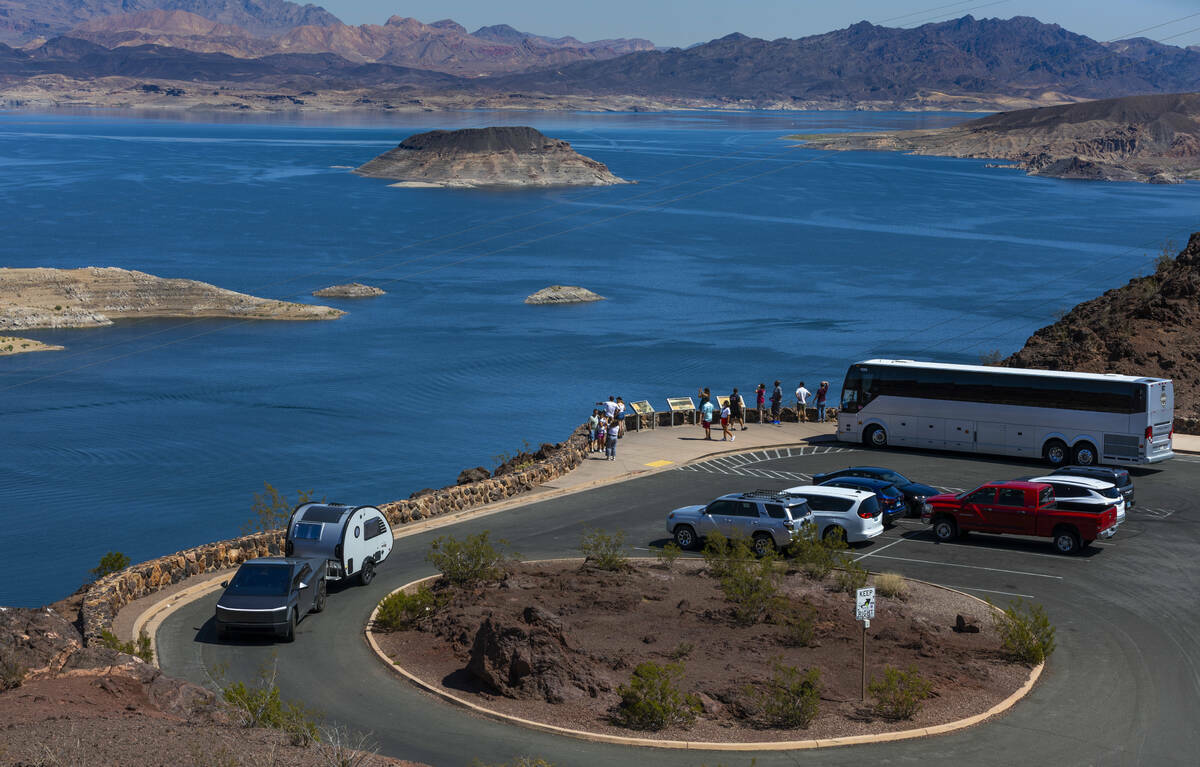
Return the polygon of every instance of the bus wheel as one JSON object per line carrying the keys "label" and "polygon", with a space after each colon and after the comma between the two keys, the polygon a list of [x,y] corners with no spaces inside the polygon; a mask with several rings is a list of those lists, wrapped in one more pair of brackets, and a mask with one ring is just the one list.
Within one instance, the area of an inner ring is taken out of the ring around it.
{"label": "bus wheel", "polygon": [[1090,443],[1086,442],[1082,442],[1075,447],[1073,453],[1073,464],[1083,466],[1091,466],[1097,464],[1097,456],[1095,447]]}
{"label": "bus wheel", "polygon": [[1056,439],[1052,439],[1046,443],[1043,449],[1043,456],[1047,462],[1056,467],[1065,465],[1068,457],[1068,450],[1066,444],[1060,440]]}
{"label": "bus wheel", "polygon": [[869,427],[864,435],[864,442],[872,447],[883,448],[887,446],[887,433],[882,427],[876,426]]}

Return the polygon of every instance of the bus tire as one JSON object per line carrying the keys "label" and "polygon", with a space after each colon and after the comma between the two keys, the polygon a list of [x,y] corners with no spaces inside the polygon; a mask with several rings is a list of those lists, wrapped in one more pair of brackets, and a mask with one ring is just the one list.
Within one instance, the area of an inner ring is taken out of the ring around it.
{"label": "bus tire", "polygon": [[883,448],[887,446],[887,433],[882,427],[874,425],[865,430],[863,438],[864,444],[877,448]]}
{"label": "bus tire", "polygon": [[956,521],[951,517],[943,515],[934,520],[933,525],[933,532],[937,540],[941,542],[949,542],[959,538],[959,531]]}
{"label": "bus tire", "polygon": [[1060,553],[1067,555],[1071,555],[1078,554],[1082,548],[1080,538],[1077,532],[1072,527],[1064,526],[1054,530],[1054,543],[1056,550]]}
{"label": "bus tire", "polygon": [[1051,439],[1043,446],[1043,457],[1051,466],[1058,467],[1066,465],[1069,455],[1069,451],[1067,446],[1062,440],[1056,439]]}
{"label": "bus tire", "polygon": [[1074,447],[1072,455],[1073,464],[1081,466],[1094,466],[1098,461],[1096,447],[1089,442],[1081,442]]}

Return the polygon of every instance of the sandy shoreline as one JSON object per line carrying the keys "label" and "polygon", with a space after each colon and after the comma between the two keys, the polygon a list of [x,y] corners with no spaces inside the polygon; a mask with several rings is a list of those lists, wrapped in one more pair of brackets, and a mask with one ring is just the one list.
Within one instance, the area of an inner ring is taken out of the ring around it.
{"label": "sandy shoreline", "polygon": [[33,339],[10,336],[0,336],[0,356],[8,356],[31,352],[65,350],[64,346],[47,344]]}

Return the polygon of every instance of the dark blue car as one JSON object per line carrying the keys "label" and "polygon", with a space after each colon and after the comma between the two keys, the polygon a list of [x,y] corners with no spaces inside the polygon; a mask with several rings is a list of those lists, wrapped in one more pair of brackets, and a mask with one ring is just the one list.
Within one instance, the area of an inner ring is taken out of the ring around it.
{"label": "dark blue car", "polygon": [[874,492],[878,500],[883,513],[883,524],[892,525],[895,518],[905,516],[908,512],[908,506],[902,492],[893,484],[882,480],[863,477],[838,477],[818,483],[823,486],[837,487]]}
{"label": "dark blue car", "polygon": [[896,486],[904,496],[907,506],[908,516],[920,517],[927,498],[943,492],[931,486],[911,481],[903,475],[893,470],[879,467],[857,466],[814,475],[813,484],[822,484],[831,479],[841,479],[854,477],[878,479]]}

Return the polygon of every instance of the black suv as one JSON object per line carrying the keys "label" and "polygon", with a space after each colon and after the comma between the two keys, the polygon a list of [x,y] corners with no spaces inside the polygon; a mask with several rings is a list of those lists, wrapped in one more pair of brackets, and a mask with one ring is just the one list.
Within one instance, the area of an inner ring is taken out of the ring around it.
{"label": "black suv", "polygon": [[305,614],[323,611],[326,601],[327,560],[289,557],[269,557],[245,561],[231,580],[223,583],[225,589],[215,608],[215,623],[217,639],[225,639],[231,630],[270,633],[287,642],[294,641],[296,625]]}
{"label": "black suv", "polygon": [[1114,484],[1125,498],[1127,508],[1134,506],[1134,486],[1128,471],[1120,468],[1103,466],[1073,466],[1060,467],[1050,474],[1054,475],[1077,476],[1102,480]]}
{"label": "black suv", "polygon": [[859,466],[841,469],[814,475],[812,479],[812,484],[819,485],[836,478],[855,477],[881,480],[896,486],[903,495],[906,503],[908,516],[920,517],[927,498],[942,492],[931,486],[915,482],[896,471],[880,467]]}

